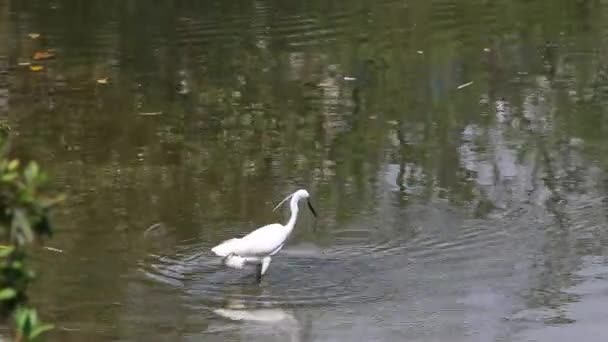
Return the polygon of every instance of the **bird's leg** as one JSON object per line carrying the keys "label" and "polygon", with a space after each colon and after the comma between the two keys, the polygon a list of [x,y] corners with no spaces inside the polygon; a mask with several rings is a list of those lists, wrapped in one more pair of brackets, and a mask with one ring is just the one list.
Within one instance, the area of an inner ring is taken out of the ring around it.
{"label": "bird's leg", "polygon": [[269,266],[271,261],[271,257],[267,256],[262,259],[261,262],[256,264],[256,280],[258,284],[261,282],[262,277],[266,272]]}
{"label": "bird's leg", "polygon": [[263,264],[259,263],[257,264],[256,265],[256,280],[257,284],[259,284],[261,283],[262,275],[262,265]]}
{"label": "bird's leg", "polygon": [[267,256],[262,259],[261,270],[261,275],[264,275],[266,272],[269,266],[271,261],[271,257],[269,256]]}

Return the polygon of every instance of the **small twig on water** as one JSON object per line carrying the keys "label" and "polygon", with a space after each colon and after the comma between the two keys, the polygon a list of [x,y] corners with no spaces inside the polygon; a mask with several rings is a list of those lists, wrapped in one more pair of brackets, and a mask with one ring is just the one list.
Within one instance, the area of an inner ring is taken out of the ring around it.
{"label": "small twig on water", "polygon": [[469,82],[462,84],[457,87],[458,90],[462,89],[471,85],[475,82],[472,81],[470,82]]}

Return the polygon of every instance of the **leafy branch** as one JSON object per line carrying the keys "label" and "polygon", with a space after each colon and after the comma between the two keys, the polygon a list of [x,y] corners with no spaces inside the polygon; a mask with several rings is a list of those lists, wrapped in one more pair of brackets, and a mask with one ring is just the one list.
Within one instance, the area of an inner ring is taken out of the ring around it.
{"label": "leafy branch", "polygon": [[21,342],[36,340],[44,332],[53,328],[52,325],[43,323],[39,318],[35,309],[28,306],[27,287],[35,277],[35,273],[31,268],[28,261],[28,250],[31,246],[42,243],[44,238],[52,236],[52,229],[49,220],[49,211],[56,204],[61,201],[63,197],[47,197],[47,176],[40,169],[37,163],[32,161],[23,168],[18,160],[10,160],[6,157],[8,130],[0,130],[3,134],[0,138],[0,148],[3,152],[0,156],[0,315],[4,321],[12,320],[15,340]]}

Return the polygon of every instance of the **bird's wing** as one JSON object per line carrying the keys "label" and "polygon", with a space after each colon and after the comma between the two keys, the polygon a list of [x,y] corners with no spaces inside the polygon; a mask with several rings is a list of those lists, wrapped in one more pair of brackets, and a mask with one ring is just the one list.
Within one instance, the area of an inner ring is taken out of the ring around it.
{"label": "bird's wing", "polygon": [[263,241],[279,240],[283,239],[284,233],[284,228],[281,224],[275,223],[276,224],[271,224],[261,227],[242,237],[241,239],[247,241],[254,241],[259,243]]}
{"label": "bird's wing", "polygon": [[236,238],[232,238],[224,241],[211,249],[212,252],[219,256],[225,257],[226,256],[232,253],[234,253],[234,250],[238,249],[240,239]]}
{"label": "bird's wing", "polygon": [[212,248],[212,252],[219,256],[226,256],[233,254],[245,257],[250,256],[264,256],[270,254],[283,244],[287,236],[284,227],[279,224],[270,224],[259,228],[241,238],[235,238],[227,240]]}
{"label": "bird's wing", "polygon": [[277,224],[270,224],[259,228],[245,236],[241,238],[241,242],[240,243],[243,250],[238,254],[245,255],[267,255],[276,250],[280,246],[282,245],[287,237],[284,226]]}

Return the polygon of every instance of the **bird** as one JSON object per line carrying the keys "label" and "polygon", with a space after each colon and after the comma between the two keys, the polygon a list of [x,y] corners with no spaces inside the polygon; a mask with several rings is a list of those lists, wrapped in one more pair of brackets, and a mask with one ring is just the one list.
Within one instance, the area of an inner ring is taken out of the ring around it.
{"label": "bird", "polygon": [[308,207],[316,218],[317,214],[309,199],[310,195],[306,189],[300,189],[286,197],[272,210],[274,211],[290,198],[290,203],[291,215],[288,221],[285,225],[278,223],[269,224],[261,227],[240,238],[234,238],[225,240],[210,250],[217,256],[223,257],[223,263],[227,266],[232,268],[241,269],[247,264],[256,264],[256,279],[258,284],[268,269],[273,256],[277,254],[283,247],[286,241],[290,235],[296,223],[299,209],[298,204],[301,199],[306,199]]}

